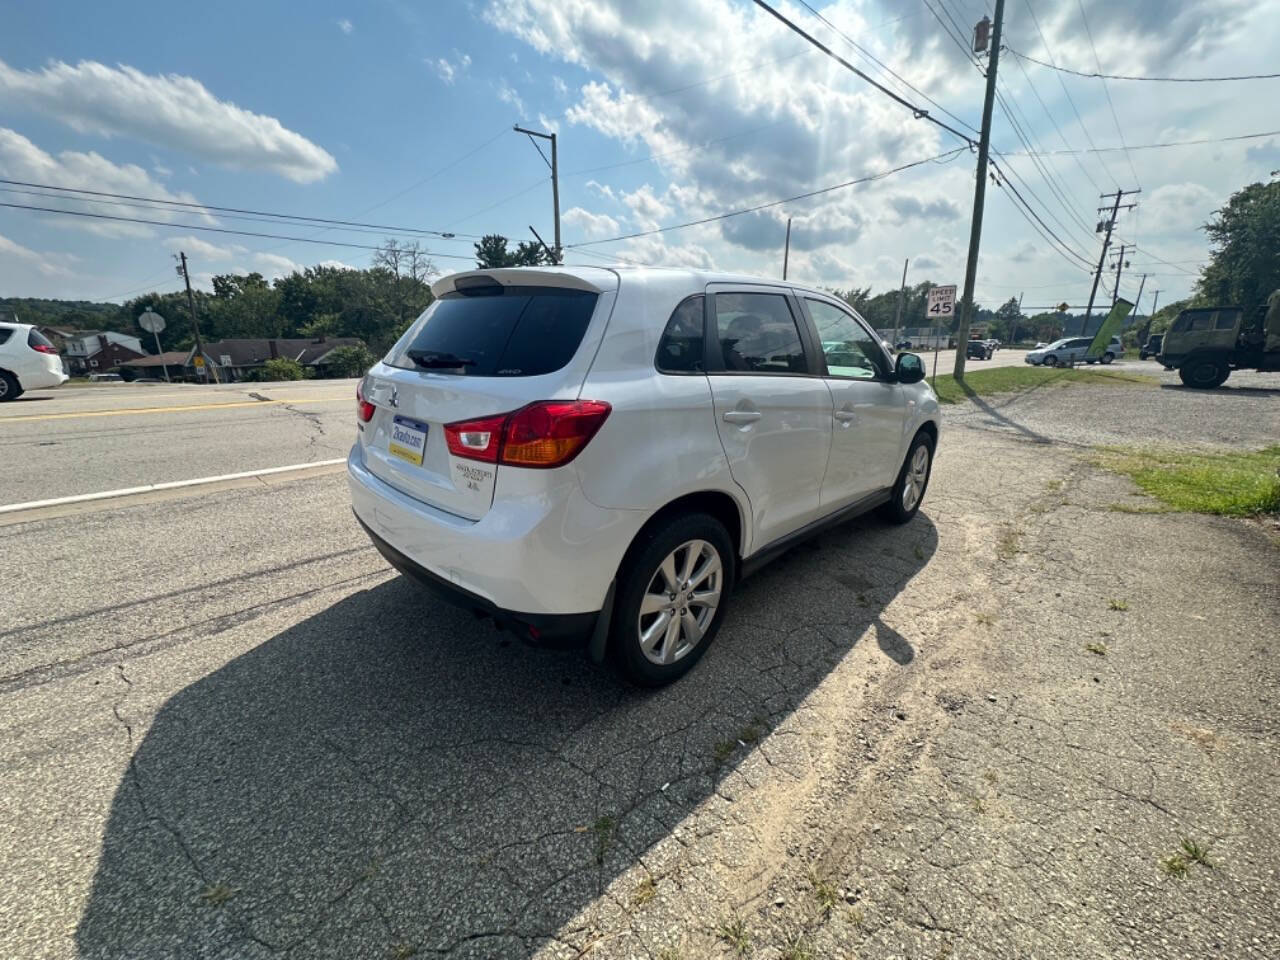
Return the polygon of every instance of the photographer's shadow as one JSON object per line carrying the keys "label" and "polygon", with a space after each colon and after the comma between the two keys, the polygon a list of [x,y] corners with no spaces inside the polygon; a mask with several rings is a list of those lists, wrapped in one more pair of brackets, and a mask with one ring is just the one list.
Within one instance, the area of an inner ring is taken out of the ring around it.
{"label": "photographer's shadow", "polygon": [[756,745],[737,743],[745,727],[776,728],[863,635],[875,636],[885,654],[902,667],[914,658],[909,640],[883,625],[882,610],[924,566],[937,548],[937,530],[923,513],[905,528],[858,519],[791,553],[741,585],[718,640],[692,673],[659,692],[632,689],[579,653],[532,650],[398,577],[346,598],[256,647],[173,696],[143,732],[124,700],[119,714],[134,727],[134,756],[114,799],[92,892],[76,934],[80,955],[88,958],[255,957],[291,949],[299,957],[385,956],[399,943],[427,954],[469,943],[478,956],[528,956],[597,899],[604,887],[677,826]]}

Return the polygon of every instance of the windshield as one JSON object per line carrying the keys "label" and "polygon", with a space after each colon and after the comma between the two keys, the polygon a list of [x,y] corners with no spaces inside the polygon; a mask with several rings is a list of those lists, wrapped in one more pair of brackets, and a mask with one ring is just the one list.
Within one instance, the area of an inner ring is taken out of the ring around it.
{"label": "windshield", "polygon": [[565,366],[579,347],[594,310],[598,294],[586,291],[549,287],[495,285],[447,294],[433,303],[388,358],[388,364],[402,368],[430,370],[460,376],[522,377],[551,373]]}

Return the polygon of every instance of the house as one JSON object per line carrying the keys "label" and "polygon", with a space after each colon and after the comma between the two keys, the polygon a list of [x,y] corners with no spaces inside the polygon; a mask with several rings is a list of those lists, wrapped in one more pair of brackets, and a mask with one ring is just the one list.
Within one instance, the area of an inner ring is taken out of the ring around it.
{"label": "house", "polygon": [[120,364],[119,371],[125,380],[149,379],[168,379],[174,381],[179,381],[190,378],[192,369],[186,366],[191,355],[189,351],[171,351],[160,354],[126,361]]}
{"label": "house", "polygon": [[[280,357],[291,359],[314,371],[316,376],[325,377],[326,358],[336,349],[349,346],[362,347],[364,342],[356,338],[331,338],[322,336],[318,338],[288,339],[268,339],[264,338],[230,339],[205,344],[203,353],[207,367],[214,366],[221,381],[230,382],[251,378],[254,371],[263,367],[268,360]],[[186,362],[187,376],[196,376],[196,370],[192,362],[195,352],[192,348]]]}
{"label": "house", "polygon": [[76,331],[65,340],[64,364],[71,375],[84,375],[89,373],[114,371],[125,361],[144,358],[147,354],[143,349],[139,338],[113,331]]}

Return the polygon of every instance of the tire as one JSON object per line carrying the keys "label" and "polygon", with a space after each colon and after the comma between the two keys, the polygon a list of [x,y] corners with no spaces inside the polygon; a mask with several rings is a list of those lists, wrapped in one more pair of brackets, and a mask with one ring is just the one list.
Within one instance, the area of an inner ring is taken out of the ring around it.
{"label": "tire", "polygon": [[1053,355],[1047,355],[1042,361],[1042,366],[1055,367],[1058,365],[1058,359]]}
{"label": "tire", "polygon": [[[916,434],[908,451],[892,490],[890,501],[881,507],[881,514],[892,523],[905,524],[916,515],[924,498],[931,473],[934,447],[931,437],[925,431]],[[912,485],[913,493],[908,497],[908,484]],[[922,457],[923,463],[918,462]]]}
{"label": "tire", "polygon": [[[715,638],[724,617],[736,572],[736,553],[726,528],[708,513],[678,515],[649,531],[630,553],[620,573],[610,632],[611,649],[622,671],[632,683],[656,688],[672,682],[691,670]],[[675,612],[676,635],[660,626],[674,621],[669,610]],[[714,591],[714,605],[704,602]],[[691,643],[690,629],[699,633]],[[698,550],[690,565],[690,550]],[[642,605],[656,608],[642,613]],[[681,606],[687,595],[691,602]],[[674,573],[675,584],[668,580]]]}
{"label": "tire", "polygon": [[1220,386],[1229,378],[1230,370],[1224,359],[1210,357],[1193,358],[1182,365],[1179,369],[1180,379],[1185,386],[1197,389],[1212,389]]}
{"label": "tire", "polygon": [[24,391],[14,376],[6,371],[0,370],[0,402],[4,402],[14,400],[21,396]]}
{"label": "tire", "polygon": [[1100,361],[1105,365],[1109,365],[1115,360],[1114,354],[1110,352],[1105,352]]}

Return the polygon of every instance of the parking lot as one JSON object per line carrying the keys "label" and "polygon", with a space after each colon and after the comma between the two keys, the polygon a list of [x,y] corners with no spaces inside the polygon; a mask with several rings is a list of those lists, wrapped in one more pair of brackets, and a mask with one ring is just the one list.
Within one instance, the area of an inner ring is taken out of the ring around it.
{"label": "parking lot", "polygon": [[[1280,954],[1280,667],[1280,558],[1273,529],[1251,521],[1114,509],[1147,502],[1128,481],[1099,470],[1087,456],[1094,444],[1256,447],[1280,437],[1280,394],[1274,377],[1240,375],[1219,392],[1189,392],[1164,373],[1150,386],[1079,385],[947,407],[937,465],[921,515],[901,529],[866,518],[821,536],[744,582],[718,640],[691,675],[663,691],[637,691],[577,653],[536,650],[433,598],[389,570],[351,517],[341,464],[354,427],[352,380],[210,387],[106,386],[35,394],[0,410],[2,504],[43,503],[0,514],[5,586],[0,592],[1,956],[26,958],[487,957],[1274,957]],[[87,500],[82,495],[204,478],[216,481]],[[1187,875],[1160,866],[1182,851]],[[1154,363],[1123,365],[1156,376]]]}

